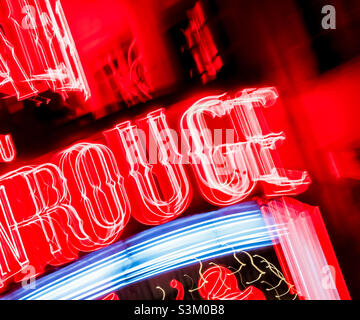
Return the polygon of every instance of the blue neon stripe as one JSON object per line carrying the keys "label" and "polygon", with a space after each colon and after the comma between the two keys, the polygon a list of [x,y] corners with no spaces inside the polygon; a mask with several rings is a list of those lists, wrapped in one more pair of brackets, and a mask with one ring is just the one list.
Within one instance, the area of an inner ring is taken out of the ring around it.
{"label": "blue neon stripe", "polygon": [[[201,260],[206,260],[225,255],[241,250],[248,250],[272,245],[272,235],[262,216],[260,209],[256,202],[247,202],[211,212],[178,219],[161,226],[150,229],[128,239],[120,241],[96,252],[90,254],[55,272],[36,280],[36,289],[21,288],[1,298],[4,299],[39,299],[43,300],[74,299],[96,299],[130,284],[146,279],[171,270],[197,263]],[[279,227],[271,226],[279,231]]]}

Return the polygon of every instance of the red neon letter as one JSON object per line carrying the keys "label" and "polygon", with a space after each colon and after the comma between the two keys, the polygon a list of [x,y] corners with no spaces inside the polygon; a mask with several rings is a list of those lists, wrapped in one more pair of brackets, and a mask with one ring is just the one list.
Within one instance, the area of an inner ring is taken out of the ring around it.
{"label": "red neon letter", "polygon": [[[72,36],[59,0],[0,0],[0,22],[5,35],[0,31],[0,89],[6,93],[12,95],[16,94],[18,99],[23,99],[49,89],[61,92],[75,90],[83,92],[86,99],[90,96],[89,89]],[[1,87],[9,82],[12,88],[1,88]]]}
{"label": "red neon letter", "polygon": [[[260,106],[266,107],[274,103],[277,98],[276,90],[272,88],[255,90],[243,90],[238,97],[231,100],[224,100],[224,95],[202,98],[186,111],[181,120],[182,133],[188,145],[193,167],[199,179],[199,184],[204,196],[208,201],[217,205],[229,205],[245,199],[252,191],[258,181],[263,183],[264,193],[268,196],[287,194],[295,194],[303,191],[311,181],[306,172],[292,172],[278,168],[280,164],[275,148],[276,142],[285,139],[282,134],[264,133],[265,123],[260,122],[259,115],[261,110]],[[206,123],[205,116],[213,118],[223,118],[227,116],[239,141],[234,143],[228,143],[214,146],[212,134]],[[246,141],[241,141],[241,136]]]}
{"label": "red neon letter", "polygon": [[86,238],[81,240],[82,244],[81,250],[86,251],[92,251],[107,245],[117,240],[128,221],[130,209],[126,192],[123,186],[123,179],[118,170],[113,154],[110,149],[103,145],[98,144],[80,143],[66,150],[60,154],[60,166],[64,175],[67,179],[68,183],[70,201],[71,205],[75,208],[82,222]]}
{"label": "red neon letter", "polygon": [[[3,253],[0,266],[2,270],[1,279],[6,280],[16,275],[15,281],[21,280],[25,275],[19,274],[30,262],[37,274],[42,273],[46,264],[58,265],[77,258],[77,244],[72,238],[81,237],[81,233],[75,210],[66,203],[67,188],[63,177],[58,167],[51,164],[45,164],[38,167],[24,167],[0,178],[1,198],[1,234],[0,245]],[[5,233],[5,229],[8,229],[10,233]]]}
{"label": "red neon letter", "polygon": [[104,132],[108,142],[112,149],[125,154],[130,170],[129,174],[133,179],[138,190],[135,194],[139,195],[138,210],[133,210],[132,214],[139,222],[150,225],[155,225],[163,223],[173,219],[181,214],[188,206],[191,199],[191,190],[186,173],[181,162],[182,157],[179,153],[174,139],[166,121],[166,117],[162,110],[158,110],[151,113],[145,118],[139,121],[139,124],[148,129],[150,134],[150,146],[148,151],[158,150],[158,155],[151,165],[145,155],[146,151],[140,140],[146,138],[145,134],[141,137],[141,133],[143,132],[129,122],[125,122],[118,125],[115,129]]}
{"label": "red neon letter", "polygon": [[31,83],[30,80],[26,74],[15,53],[14,47],[12,45],[5,37],[0,29],[0,89],[11,96],[16,95],[17,99],[20,100],[25,99],[37,93],[38,92]]}

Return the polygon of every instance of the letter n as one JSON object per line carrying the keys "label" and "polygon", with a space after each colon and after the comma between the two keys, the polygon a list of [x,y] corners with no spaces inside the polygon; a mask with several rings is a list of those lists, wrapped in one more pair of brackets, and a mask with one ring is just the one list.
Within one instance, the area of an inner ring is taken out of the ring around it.
{"label": "letter n", "polygon": [[23,270],[24,266],[28,264],[28,259],[18,229],[17,224],[12,213],[4,187],[0,185],[0,209],[2,214],[0,214],[0,287],[3,287],[3,282],[22,270]]}

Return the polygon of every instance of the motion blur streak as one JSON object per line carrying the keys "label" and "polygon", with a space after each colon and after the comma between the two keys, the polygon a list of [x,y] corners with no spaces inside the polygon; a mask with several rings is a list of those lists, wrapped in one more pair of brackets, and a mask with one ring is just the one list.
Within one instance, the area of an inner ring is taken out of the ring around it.
{"label": "motion blur streak", "polygon": [[165,225],[155,227],[123,241],[118,242],[95,253],[90,254],[69,266],[37,280],[35,290],[24,287],[2,298],[6,299],[40,299],[60,300],[65,299],[96,299],[130,284],[146,279],[165,272],[202,261],[229,254],[241,250],[249,250],[269,246],[273,244],[272,233],[276,227],[276,235],[283,234],[287,231],[280,226],[266,224],[259,207],[256,202],[246,202],[216,211],[178,219]]}
{"label": "motion blur streak", "polygon": [[[349,294],[322,218],[319,209],[290,198],[283,198],[271,201],[267,205],[262,207],[265,219],[269,216],[269,226],[274,225],[274,222],[286,228],[287,234],[284,235],[274,236],[281,247],[282,252],[294,283],[300,298],[307,300],[345,300],[350,299]],[[278,253],[278,258],[283,269],[286,270],[286,267]]]}

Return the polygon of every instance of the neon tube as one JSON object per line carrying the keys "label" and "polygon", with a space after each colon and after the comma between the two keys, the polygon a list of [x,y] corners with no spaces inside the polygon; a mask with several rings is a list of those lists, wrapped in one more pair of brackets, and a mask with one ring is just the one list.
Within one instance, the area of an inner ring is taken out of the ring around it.
{"label": "neon tube", "polygon": [[150,229],[128,239],[120,241],[101,250],[87,255],[70,265],[44,277],[36,281],[36,289],[21,288],[3,297],[4,300],[18,299],[23,300],[67,300],[96,299],[133,283],[147,279],[168,271],[197,263],[201,260],[206,260],[225,255],[241,250],[249,250],[273,245],[273,238],[271,229],[276,228],[278,234],[286,231],[279,226],[267,226],[256,202],[248,202],[229,207],[216,211],[187,217]]}

